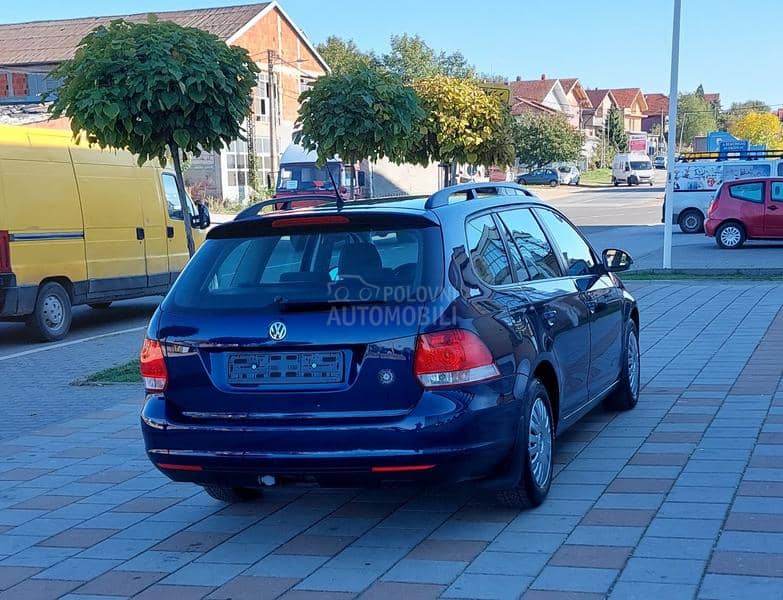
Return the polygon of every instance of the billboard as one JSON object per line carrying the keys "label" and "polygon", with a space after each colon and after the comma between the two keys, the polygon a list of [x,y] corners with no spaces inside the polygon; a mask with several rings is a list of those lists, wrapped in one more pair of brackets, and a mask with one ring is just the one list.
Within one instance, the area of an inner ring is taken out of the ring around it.
{"label": "billboard", "polygon": [[628,148],[629,152],[636,153],[642,153],[646,154],[647,150],[647,133],[633,133],[629,135]]}

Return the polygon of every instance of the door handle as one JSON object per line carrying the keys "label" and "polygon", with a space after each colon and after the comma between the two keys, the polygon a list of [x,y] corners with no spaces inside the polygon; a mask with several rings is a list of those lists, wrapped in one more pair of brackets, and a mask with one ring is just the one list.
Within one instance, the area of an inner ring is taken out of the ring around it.
{"label": "door handle", "polygon": [[773,204],[768,206],[768,210],[773,211],[779,210],[777,206]]}
{"label": "door handle", "polygon": [[167,238],[174,238],[174,228],[171,226],[167,226],[166,230],[167,234]]}
{"label": "door handle", "polygon": [[558,314],[556,310],[547,310],[542,313],[542,317],[547,325],[551,327],[555,325],[557,320],[557,316]]}
{"label": "door handle", "polygon": [[145,238],[145,232],[143,228],[141,227],[137,227],[136,230],[136,239],[139,240],[144,240]]}

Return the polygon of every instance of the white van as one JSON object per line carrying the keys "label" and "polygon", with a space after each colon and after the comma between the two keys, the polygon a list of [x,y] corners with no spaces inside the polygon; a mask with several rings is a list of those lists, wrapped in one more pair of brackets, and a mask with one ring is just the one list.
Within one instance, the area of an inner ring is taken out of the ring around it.
{"label": "white van", "polygon": [[721,184],[725,181],[772,176],[783,176],[783,160],[731,160],[702,159],[684,162],[675,162],[670,172],[674,184],[673,199],[673,224],[678,224],[683,233],[702,233],[709,206]]}
{"label": "white van", "polygon": [[648,155],[641,153],[619,153],[614,158],[612,165],[612,183],[617,186],[621,183],[627,183],[627,185],[638,185],[642,183],[647,183],[652,187],[654,175],[652,163]]}

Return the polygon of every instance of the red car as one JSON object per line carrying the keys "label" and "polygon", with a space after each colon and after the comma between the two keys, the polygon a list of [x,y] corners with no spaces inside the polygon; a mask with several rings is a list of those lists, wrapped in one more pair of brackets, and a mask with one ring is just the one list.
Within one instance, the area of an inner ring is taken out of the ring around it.
{"label": "red car", "polygon": [[733,249],[741,247],[747,239],[783,239],[783,178],[771,178],[767,177],[724,182],[718,190],[708,210],[708,217],[705,223],[706,236],[715,237],[719,248]]}

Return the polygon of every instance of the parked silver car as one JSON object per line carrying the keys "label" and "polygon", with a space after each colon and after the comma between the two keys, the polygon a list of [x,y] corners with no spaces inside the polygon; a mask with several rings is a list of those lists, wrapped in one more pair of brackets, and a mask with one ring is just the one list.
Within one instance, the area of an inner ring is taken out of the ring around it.
{"label": "parked silver car", "polygon": [[579,185],[581,173],[579,169],[574,165],[562,165],[557,168],[559,183],[562,185]]}

